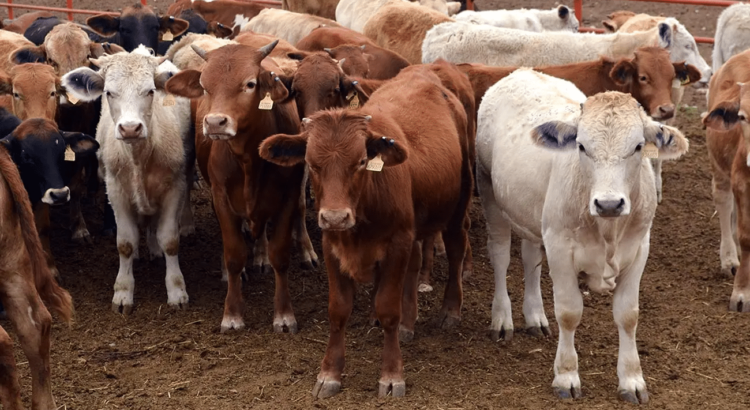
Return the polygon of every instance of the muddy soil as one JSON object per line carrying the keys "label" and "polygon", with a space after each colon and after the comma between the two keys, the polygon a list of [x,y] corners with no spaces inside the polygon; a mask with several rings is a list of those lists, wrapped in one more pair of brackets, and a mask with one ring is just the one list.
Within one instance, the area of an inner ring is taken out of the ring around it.
{"label": "muddy soil", "polygon": [[[297,335],[272,333],[273,275],[252,274],[244,287],[246,330],[229,334],[218,333],[226,287],[220,280],[221,236],[206,189],[193,194],[198,233],[182,242],[180,259],[190,297],[190,309],[174,312],[166,307],[163,261],[136,261],[136,310],[126,318],[110,311],[113,282],[119,265],[114,238],[100,237],[102,213],[93,202],[86,205],[86,216],[95,244],[81,246],[69,241],[66,207],[54,210],[53,250],[66,287],[74,297],[78,316],[71,327],[55,324],[53,331],[52,376],[57,405],[69,409],[259,409],[464,408],[630,408],[616,399],[618,339],[609,296],[585,296],[585,313],[576,337],[584,397],[574,402],[555,399],[550,388],[557,341],[550,280],[546,273],[542,280],[546,312],[554,332],[550,338],[536,338],[521,332],[523,283],[518,243],[514,243],[509,282],[517,335],[511,342],[492,342],[488,337],[494,279],[485,244],[486,235],[480,202],[473,202],[471,238],[476,272],[465,282],[463,320],[454,330],[438,330],[429,323],[440,307],[447,266],[440,257],[435,272],[435,292],[420,295],[420,316],[414,342],[403,346],[408,395],[401,399],[378,399],[376,389],[382,340],[381,329],[368,326],[369,286],[359,290],[347,337],[347,364],[343,393],[329,400],[314,400],[310,395],[327,342],[327,280],[323,266],[316,271],[300,271],[295,253],[290,286],[300,331]],[[719,269],[719,228],[711,198],[711,178],[699,115],[705,108],[705,95],[690,89],[686,95],[687,107],[680,110],[677,123],[690,139],[691,150],[682,160],[664,165],[664,197],[653,224],[651,253],[641,285],[641,313],[637,339],[643,369],[651,394],[651,408],[686,409],[713,406],[723,409],[747,409],[750,404],[750,346],[745,338],[750,334],[750,316],[727,312],[732,283]],[[584,25],[599,25],[608,12],[623,9],[677,17],[695,35],[712,36],[720,8],[607,0],[584,3]],[[553,0],[477,1],[481,8],[553,7]],[[114,11],[129,1],[75,0],[75,7]],[[30,379],[25,357],[17,350],[24,400],[29,403]],[[308,229],[320,253],[320,232],[312,215],[308,213]],[[710,46],[700,45],[703,56],[710,62]],[[166,1],[158,1],[158,8],[166,10]],[[27,1],[52,5],[60,2]],[[142,244],[140,254],[148,255]]]}

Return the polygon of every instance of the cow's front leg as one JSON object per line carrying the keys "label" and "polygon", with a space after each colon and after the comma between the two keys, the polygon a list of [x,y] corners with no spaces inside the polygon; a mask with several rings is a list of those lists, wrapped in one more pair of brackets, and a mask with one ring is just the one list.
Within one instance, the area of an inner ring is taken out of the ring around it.
{"label": "cow's front leg", "polygon": [[244,306],[241,289],[241,274],[244,270],[247,254],[242,229],[243,219],[232,212],[225,192],[213,184],[212,189],[212,195],[214,199],[214,210],[220,225],[223,247],[224,267],[227,273],[227,291],[221,328],[222,333],[231,330],[239,330],[245,327],[243,318]]}
{"label": "cow's front leg", "polygon": [[393,238],[387,250],[386,257],[381,263],[381,276],[375,299],[375,310],[384,332],[384,344],[382,356],[381,374],[378,391],[379,397],[384,397],[389,394],[395,397],[404,397],[406,388],[403,373],[403,363],[399,343],[399,327],[401,319],[401,302],[404,289],[404,282],[414,240],[410,234],[399,234]]}
{"label": "cow's front leg", "polygon": [[494,201],[492,190],[487,191],[479,190],[484,192],[481,197],[486,218],[488,238],[487,247],[494,274],[495,289],[492,305],[492,311],[490,331],[490,336],[493,341],[503,340],[510,341],[513,337],[514,329],[511,304],[507,289],[507,273],[510,262],[511,232],[510,224],[502,215],[501,211]]}
{"label": "cow's front leg", "polygon": [[733,187],[733,192],[736,201],[737,221],[737,230],[741,254],[740,264],[734,279],[734,284],[732,294],[730,298],[729,310],[739,312],[750,312],[750,208],[750,185],[745,182],[749,176],[744,172],[737,177]]}
{"label": "cow's front leg", "polygon": [[273,327],[275,332],[280,333],[287,331],[291,333],[297,333],[298,325],[293,311],[289,289],[288,269],[290,262],[290,253],[292,241],[292,230],[297,211],[296,197],[293,201],[288,201],[274,219],[274,232],[269,243],[268,252],[270,262],[275,274],[274,314]]}
{"label": "cow's front leg", "polygon": [[[112,310],[117,313],[131,314],[133,306],[134,281],[133,270],[133,260],[136,255],[139,244],[139,234],[137,222],[137,217],[129,203],[129,198],[122,198],[119,192],[115,193],[116,189],[110,190],[110,196],[117,226],[117,247],[120,261],[118,274],[114,286],[114,294],[112,302]],[[107,185],[111,187],[116,185],[113,181]]]}
{"label": "cow's front leg", "polygon": [[622,271],[618,277],[613,299],[613,312],[619,335],[619,349],[617,370],[619,381],[618,393],[622,400],[636,404],[648,402],[649,397],[645,381],[643,377],[636,342],[636,331],[639,314],[639,290],[640,280],[649,254],[649,233],[644,238],[635,260],[628,268]]}
{"label": "cow's front leg", "polygon": [[550,331],[548,321],[544,309],[540,284],[543,251],[541,245],[524,239],[522,242],[522,255],[524,270],[524,287],[525,291],[524,296],[523,311],[526,322],[526,331],[530,334],[536,336],[550,336]]}
{"label": "cow's front leg", "polygon": [[737,268],[740,264],[737,252],[737,247],[734,236],[735,227],[733,221],[732,214],[734,210],[734,196],[731,189],[731,183],[720,175],[716,175],[712,180],[712,191],[715,207],[719,217],[721,237],[720,248],[720,260],[722,272],[731,277],[735,275]]}
{"label": "cow's front leg", "polygon": [[312,392],[313,396],[317,398],[327,398],[339,393],[341,389],[341,381],[345,363],[345,336],[346,324],[353,308],[354,285],[352,278],[346,274],[341,274],[338,260],[331,250],[330,245],[324,233],[323,244],[324,259],[328,273],[329,291],[329,301],[328,306],[330,333],[326,353],[321,364],[321,370],[317,377],[317,380]]}
{"label": "cow's front leg", "polygon": [[[406,276],[403,287],[402,302],[402,311],[401,322],[399,326],[399,338],[401,342],[407,343],[412,341],[414,336],[415,325],[418,318],[418,281],[420,274],[420,267],[424,256],[421,251],[424,249],[422,241],[414,241],[410,254],[408,266],[406,272]],[[377,301],[377,290],[380,285],[380,280],[384,272],[381,269],[376,276],[375,292],[373,301]],[[432,247],[428,250],[432,253]],[[374,312],[376,318],[378,312]]]}
{"label": "cow's front leg", "polygon": [[[547,254],[553,285],[554,303],[556,319],[559,327],[559,338],[554,367],[555,376],[552,385],[555,392],[560,398],[579,398],[581,394],[581,384],[578,369],[577,355],[574,343],[575,332],[581,320],[583,309],[583,300],[578,285],[578,278],[577,273],[572,265],[572,256],[566,242],[557,248],[547,246]],[[546,241],[546,243],[555,241]]]}
{"label": "cow's front leg", "polygon": [[662,203],[662,186],[663,182],[662,171],[662,167],[663,161],[659,159],[653,159],[652,161],[655,177],[655,181],[657,196],[657,203]]}
{"label": "cow's front leg", "polygon": [[180,226],[178,221],[185,204],[184,187],[176,186],[165,197],[159,217],[156,235],[159,246],[164,254],[166,265],[166,273],[165,280],[168,297],[168,306],[179,309],[187,307],[189,298],[186,290],[185,281],[179,265],[178,250],[179,252]]}

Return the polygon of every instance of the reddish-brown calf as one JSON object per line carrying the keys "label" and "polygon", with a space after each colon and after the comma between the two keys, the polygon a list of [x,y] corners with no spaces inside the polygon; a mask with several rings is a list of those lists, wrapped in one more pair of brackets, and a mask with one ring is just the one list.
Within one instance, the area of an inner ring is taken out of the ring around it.
{"label": "reddish-brown calf", "polygon": [[[293,101],[284,101],[289,93],[273,72],[279,68],[269,59],[265,59],[275,47],[275,42],[260,49],[241,44],[225,46],[204,54],[206,64],[201,72],[194,70],[184,70],[168,81],[167,90],[171,93],[190,98],[200,98],[196,118],[196,151],[200,167],[211,184],[214,208],[222,231],[225,265],[228,272],[228,288],[222,324],[222,331],[244,328],[240,273],[244,270],[247,253],[242,232],[243,221],[247,220],[254,238],[258,238],[263,232],[268,221],[275,227],[268,248],[270,262],[275,272],[276,280],[274,330],[296,332],[297,324],[291,305],[287,275],[293,222],[299,215],[299,202],[304,166],[282,167],[260,159],[258,148],[261,141],[270,135],[278,133],[296,133],[299,129],[299,118]],[[271,107],[260,107],[261,100],[272,101]]]}
{"label": "reddish-brown calf", "polygon": [[[466,114],[460,102],[427,66],[399,74],[375,92],[365,106],[356,110],[343,109],[318,112],[305,121],[303,133],[296,135],[275,135],[265,140],[260,148],[262,157],[277,164],[289,166],[307,162],[318,209],[318,223],[323,231],[323,245],[329,281],[330,339],[313,394],[318,397],[329,397],[339,392],[344,365],[345,327],[352,310],[355,282],[376,281],[375,310],[384,331],[384,340],[379,395],[403,396],[406,392],[398,337],[411,338],[417,316],[416,283],[421,255],[417,241],[441,231],[445,231],[450,277],[459,277],[468,237],[464,222],[472,190],[472,182]],[[461,304],[443,307],[440,318],[458,318]]]}
{"label": "reddish-brown calf", "polygon": [[207,22],[214,21],[221,23],[226,26],[231,27],[235,27],[235,17],[239,15],[243,16],[249,20],[258,15],[267,6],[258,4],[251,1],[240,1],[220,0],[208,2],[200,0],[179,0],[169,6],[167,10],[167,15],[177,16],[183,10],[188,9],[192,9],[203,17]]}

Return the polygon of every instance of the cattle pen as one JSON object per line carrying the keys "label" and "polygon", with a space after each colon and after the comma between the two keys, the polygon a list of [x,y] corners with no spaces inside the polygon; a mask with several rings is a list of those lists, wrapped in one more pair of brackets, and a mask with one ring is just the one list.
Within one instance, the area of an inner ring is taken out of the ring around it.
{"label": "cattle pen", "polygon": [[[8,9],[8,18],[12,20],[14,17],[14,9],[22,9],[44,11],[67,13],[67,19],[71,22],[74,18],[74,14],[78,14],[99,15],[103,14],[112,15],[117,15],[120,13],[112,12],[83,9],[75,9],[73,5],[73,0],[66,0],[66,7],[58,7],[40,6],[24,4],[15,4],[12,0],[8,0],[4,3],[0,3],[0,7],[4,7]],[[281,8],[281,2],[274,0],[254,0],[254,2],[260,4],[278,8]],[[147,5],[147,0],[140,0],[141,5]],[[238,0],[241,1],[249,1],[247,0]]]}
{"label": "cattle pen", "polygon": [[[740,1],[720,0],[628,0],[626,1],[678,4],[701,6],[708,6],[727,7],[741,2]],[[574,4],[575,14],[578,20],[582,21],[583,4],[583,0],[574,0]],[[696,42],[712,44],[714,43],[714,39],[710,37],[704,37],[694,36]],[[586,32],[605,33],[604,29],[588,27],[581,27],[580,32]]]}

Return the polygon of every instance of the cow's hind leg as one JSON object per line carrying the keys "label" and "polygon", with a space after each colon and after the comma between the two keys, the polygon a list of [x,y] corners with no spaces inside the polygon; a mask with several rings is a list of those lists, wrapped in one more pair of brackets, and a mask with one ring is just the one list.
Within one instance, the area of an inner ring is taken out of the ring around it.
{"label": "cow's hind leg", "polygon": [[15,359],[13,354],[14,348],[13,341],[4,329],[0,326],[0,402],[5,410],[18,410],[23,409],[21,402],[20,389],[17,372]]}
{"label": "cow's hind leg", "polygon": [[316,269],[319,265],[319,260],[309,237],[306,225],[306,202],[305,189],[307,185],[308,175],[308,170],[306,166],[301,188],[301,192],[298,203],[298,208],[294,223],[293,237],[299,245],[302,255],[301,269],[310,270]]}
{"label": "cow's hind leg", "polygon": [[524,286],[525,290],[524,297],[523,310],[526,323],[526,331],[535,336],[550,335],[549,324],[544,309],[540,284],[542,259],[543,253],[542,246],[527,240],[522,240],[522,254],[524,269]]}
{"label": "cow's hind leg", "polygon": [[269,274],[273,271],[268,255],[267,227],[264,226],[264,228],[258,237],[254,238],[253,247],[253,260],[252,271],[255,273]]}
{"label": "cow's hind leg", "polygon": [[721,238],[720,247],[720,260],[722,272],[729,276],[735,276],[737,268],[740,264],[737,252],[737,245],[735,241],[734,234],[736,223],[736,218],[733,218],[734,206],[734,196],[731,189],[731,182],[723,179],[718,180],[715,176],[712,180],[712,192],[716,210],[718,214],[720,225]]}
{"label": "cow's hind leg", "polygon": [[733,192],[736,201],[737,223],[737,231],[741,253],[740,264],[735,276],[733,289],[729,305],[729,310],[739,312],[750,312],[750,209],[748,209],[750,202],[750,184],[746,183],[747,175],[740,175],[733,184]]}
{"label": "cow's hind leg", "polygon": [[438,324],[443,328],[452,328],[460,322],[461,318],[461,310],[463,298],[462,280],[463,268],[463,263],[466,251],[471,248],[467,247],[468,239],[468,232],[464,229],[462,219],[453,224],[453,229],[446,230],[443,235],[448,261],[448,281],[445,288],[443,303],[441,310],[438,316]]}
{"label": "cow's hind leg", "polygon": [[[402,308],[401,323],[399,326],[399,337],[400,341],[405,343],[413,340],[416,322],[418,318],[418,305],[417,300],[419,271],[424,256],[420,252],[424,249],[422,241],[414,241],[411,252],[404,282],[402,298]],[[379,286],[379,280],[375,289],[377,290]]]}
{"label": "cow's hind leg", "polygon": [[86,185],[84,179],[84,169],[79,169],[73,176],[70,186],[70,207],[69,214],[71,231],[73,240],[91,244],[91,238],[82,214],[81,204],[81,200],[86,189]]}
{"label": "cow's hind leg", "polygon": [[59,272],[57,268],[51,251],[49,233],[50,235],[50,205],[40,202],[34,206],[34,210],[35,222],[39,236],[45,255],[46,263],[50,271],[54,277],[59,278]]}
{"label": "cow's hind leg", "polygon": [[423,239],[421,253],[422,259],[418,279],[418,292],[430,292],[434,290],[431,284],[431,275],[434,263],[434,258],[435,252],[434,247],[436,235],[431,235]]}
{"label": "cow's hind leg", "polygon": [[52,320],[51,316],[38,295],[32,279],[17,275],[3,280],[2,287],[2,293],[11,296],[4,299],[9,317],[15,329],[19,339],[19,343],[28,360],[32,379],[32,409],[57,409],[52,395],[50,376],[50,333]]}
{"label": "cow's hind leg", "polygon": [[654,171],[656,188],[657,196],[657,203],[662,203],[662,186],[663,182],[662,171],[662,167],[663,161],[659,159],[653,159],[652,162]]}
{"label": "cow's hind leg", "polygon": [[184,192],[175,186],[169,193],[164,200],[158,222],[158,226],[156,234],[159,246],[164,254],[166,265],[166,273],[165,280],[168,297],[168,305],[173,308],[186,308],[189,298],[186,289],[184,278],[180,268],[178,255],[179,247],[180,231],[178,218],[184,205]]}
{"label": "cow's hind leg", "polygon": [[635,261],[618,276],[613,298],[613,312],[619,335],[619,349],[617,370],[619,382],[618,392],[621,399],[635,404],[648,402],[649,397],[645,381],[642,374],[636,341],[636,331],[639,314],[639,286],[641,277],[647,261],[649,250],[649,234],[642,241],[641,247]]}

